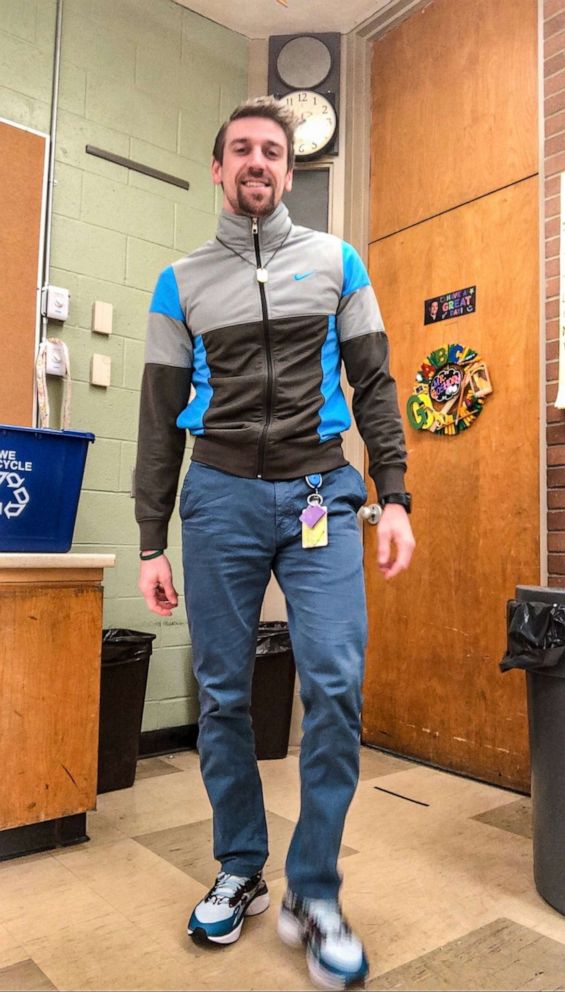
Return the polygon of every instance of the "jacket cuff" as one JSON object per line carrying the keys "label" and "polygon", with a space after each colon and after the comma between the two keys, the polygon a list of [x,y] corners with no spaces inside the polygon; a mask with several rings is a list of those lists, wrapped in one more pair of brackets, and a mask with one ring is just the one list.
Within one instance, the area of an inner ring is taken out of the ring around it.
{"label": "jacket cuff", "polygon": [[150,521],[139,522],[140,534],[140,550],[165,550],[167,547],[168,525],[164,524],[160,521]]}
{"label": "jacket cuff", "polygon": [[405,473],[403,468],[392,466],[371,473],[376,486],[379,499],[391,493],[401,493],[406,491],[405,478]]}

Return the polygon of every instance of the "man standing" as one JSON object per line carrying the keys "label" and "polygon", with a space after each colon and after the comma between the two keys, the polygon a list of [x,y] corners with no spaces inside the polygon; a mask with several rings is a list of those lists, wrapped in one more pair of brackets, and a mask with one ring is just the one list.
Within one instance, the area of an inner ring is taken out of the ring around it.
{"label": "man standing", "polygon": [[367,496],[363,480],[342,455],[341,434],[351,423],[340,382],[342,360],[354,392],[353,413],[369,452],[370,467],[384,511],[379,526],[378,563],[385,578],[391,578],[409,565],[414,543],[407,514],[411,500],[404,487],[405,447],[394,382],[388,370],[388,349],[379,309],[363,264],[352,247],[333,236],[294,226],[281,199],[292,183],[294,118],[288,109],[269,96],[243,103],[220,129],[213,149],[212,178],[225,195],[216,238],[162,272],[151,303],[141,399],[135,513],[141,530],[141,590],[151,611],[167,617],[178,602],[165,550],[187,428],[195,439],[191,464],[181,492],[185,594],[200,701],[198,748],[204,782],[213,808],[214,855],[222,867],[216,881],[189,918],[188,933],[197,941],[227,944],[238,939],[245,916],[263,912],[270,902],[262,870],[268,855],[266,821],[249,711],[251,682],[261,604],[272,571],[276,576],[287,601],[288,621],[304,707],[301,755],[301,808],[286,862],[288,889],[279,914],[279,935],[288,944],[305,943],[311,978],[323,987],[340,988],[365,978],[369,968],[362,944],[345,922],[338,899],[341,878],[337,864],[345,818],[358,781],[361,696],[366,630],[361,538],[356,515]]}

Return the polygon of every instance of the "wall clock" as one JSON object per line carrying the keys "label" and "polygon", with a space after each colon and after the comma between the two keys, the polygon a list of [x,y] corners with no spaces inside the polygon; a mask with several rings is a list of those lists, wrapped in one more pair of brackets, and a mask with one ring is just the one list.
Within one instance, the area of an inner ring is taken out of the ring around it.
{"label": "wall clock", "polygon": [[294,146],[295,156],[298,161],[310,160],[327,153],[333,143],[337,128],[337,115],[333,104],[327,95],[311,90],[304,89],[293,91],[281,97],[282,101],[291,107],[296,115],[302,121],[296,130]]}
{"label": "wall clock", "polygon": [[268,84],[269,92],[290,104],[299,116],[304,116],[304,126],[299,128],[301,140],[295,144],[295,153],[298,160],[312,159],[320,155],[336,155],[338,151],[338,133],[341,35],[337,33],[305,33],[293,35],[274,35],[269,38],[269,53]]}

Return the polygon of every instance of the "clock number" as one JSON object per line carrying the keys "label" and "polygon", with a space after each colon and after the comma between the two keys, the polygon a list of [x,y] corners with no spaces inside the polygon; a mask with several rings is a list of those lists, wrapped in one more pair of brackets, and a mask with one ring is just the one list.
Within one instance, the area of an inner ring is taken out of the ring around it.
{"label": "clock number", "polygon": [[322,105],[322,113],[327,114],[328,110],[328,108],[327,104],[323,104],[325,105]]}
{"label": "clock number", "polygon": [[305,93],[299,93],[298,95],[298,99],[300,103],[302,103],[307,101],[307,94]]}

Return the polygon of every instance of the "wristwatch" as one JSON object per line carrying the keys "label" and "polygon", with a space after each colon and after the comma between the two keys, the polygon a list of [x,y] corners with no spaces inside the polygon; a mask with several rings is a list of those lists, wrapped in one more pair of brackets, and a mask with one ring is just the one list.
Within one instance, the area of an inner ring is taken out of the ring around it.
{"label": "wristwatch", "polygon": [[379,501],[380,506],[384,508],[386,504],[398,504],[404,507],[407,513],[411,513],[412,503],[412,497],[411,493],[405,492],[399,492],[397,493],[389,493],[380,498]]}

